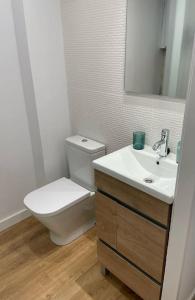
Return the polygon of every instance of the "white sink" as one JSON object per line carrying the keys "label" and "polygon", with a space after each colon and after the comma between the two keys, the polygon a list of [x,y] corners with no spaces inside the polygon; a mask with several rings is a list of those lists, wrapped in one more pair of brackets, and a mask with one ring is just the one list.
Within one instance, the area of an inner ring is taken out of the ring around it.
{"label": "white sink", "polygon": [[150,146],[145,146],[144,150],[134,150],[132,146],[128,146],[110,154],[93,161],[93,167],[98,170],[110,175],[119,180],[137,188],[169,204],[173,203],[174,198],[176,181],[177,173],[177,167],[176,158],[175,154],[171,153],[165,158],[161,158],[158,166],[157,161],[158,155],[154,152]]}

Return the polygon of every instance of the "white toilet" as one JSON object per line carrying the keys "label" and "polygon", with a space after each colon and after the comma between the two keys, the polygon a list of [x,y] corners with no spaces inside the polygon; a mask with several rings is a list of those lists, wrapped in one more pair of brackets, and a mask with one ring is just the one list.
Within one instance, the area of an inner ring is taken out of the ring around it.
{"label": "white toilet", "polygon": [[105,155],[105,145],[78,135],[67,138],[66,143],[67,156],[70,174],[70,179],[62,178],[45,186],[30,193],[25,197],[24,202],[25,206],[30,210],[32,214],[50,230],[50,237],[53,242],[58,245],[64,245],[72,241],[77,238],[93,226],[95,222],[94,195],[95,190],[94,181],[94,172],[92,166],[92,161],[100,157]]}

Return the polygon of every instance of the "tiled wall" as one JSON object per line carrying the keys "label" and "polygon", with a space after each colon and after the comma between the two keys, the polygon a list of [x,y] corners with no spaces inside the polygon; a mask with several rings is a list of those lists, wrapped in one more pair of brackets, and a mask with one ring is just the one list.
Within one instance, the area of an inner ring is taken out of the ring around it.
{"label": "tiled wall", "polygon": [[161,129],[166,127],[171,130],[170,144],[171,150],[175,151],[177,142],[180,138],[183,119],[184,104],[182,103],[164,101],[154,98],[135,97],[128,95],[124,92],[124,72],[125,50],[126,12],[126,0],[62,0],[62,13],[64,26],[65,50],[65,54],[68,82],[70,106],[71,120],[74,133],[79,133],[106,143],[109,152],[117,149],[128,144],[132,141],[132,132],[135,130],[145,130],[147,135],[147,143],[152,144],[160,138]]}

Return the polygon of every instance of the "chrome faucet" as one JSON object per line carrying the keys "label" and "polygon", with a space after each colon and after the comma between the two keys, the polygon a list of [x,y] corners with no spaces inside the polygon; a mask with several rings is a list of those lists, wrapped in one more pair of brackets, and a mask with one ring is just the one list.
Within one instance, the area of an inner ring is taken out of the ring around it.
{"label": "chrome faucet", "polygon": [[161,140],[157,142],[153,145],[153,150],[157,152],[159,155],[159,157],[165,157],[169,154],[170,150],[168,147],[169,133],[170,133],[169,129],[163,129],[161,133]]}

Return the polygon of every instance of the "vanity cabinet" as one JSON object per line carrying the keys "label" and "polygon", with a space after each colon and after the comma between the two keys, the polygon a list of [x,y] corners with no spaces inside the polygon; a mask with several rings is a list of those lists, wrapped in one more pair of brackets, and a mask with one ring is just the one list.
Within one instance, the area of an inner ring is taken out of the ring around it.
{"label": "vanity cabinet", "polygon": [[163,280],[169,231],[171,211],[171,206],[112,177],[100,171],[95,171],[95,178],[97,190],[96,197],[96,218],[98,242],[98,257],[103,267],[111,272],[115,275],[145,300],[159,300],[161,296],[161,291]]}

